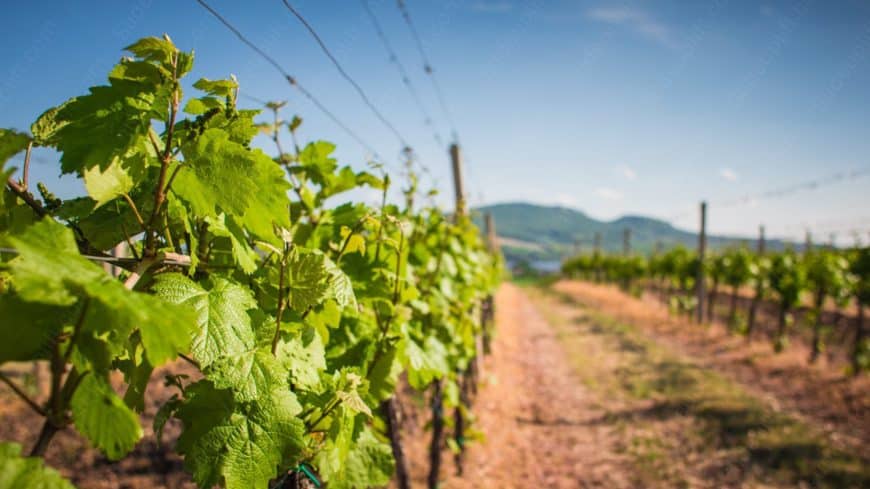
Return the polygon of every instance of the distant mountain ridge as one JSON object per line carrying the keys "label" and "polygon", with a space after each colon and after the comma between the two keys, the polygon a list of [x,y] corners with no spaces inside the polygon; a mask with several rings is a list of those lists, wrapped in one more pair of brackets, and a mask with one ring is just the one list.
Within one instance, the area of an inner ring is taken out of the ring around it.
{"label": "distant mountain ridge", "polygon": [[[697,246],[698,234],[674,228],[670,223],[655,218],[633,215],[624,216],[612,221],[597,220],[580,211],[559,206],[546,206],[520,202],[513,202],[485,206],[474,209],[476,222],[482,226],[482,215],[489,212],[494,216],[498,236],[503,239],[502,245],[503,251],[508,259],[557,260],[574,253],[576,249],[589,252],[593,249],[595,233],[601,233],[602,249],[611,252],[620,252],[623,248],[623,238],[626,228],[631,230],[630,242],[632,251],[647,254],[654,250],[658,242],[666,249],[681,244],[691,248]],[[721,236],[709,236],[708,245],[713,249],[744,243],[755,246],[754,240],[749,241],[744,238]],[[769,249],[781,249],[785,244],[779,240],[770,240],[767,244]]]}

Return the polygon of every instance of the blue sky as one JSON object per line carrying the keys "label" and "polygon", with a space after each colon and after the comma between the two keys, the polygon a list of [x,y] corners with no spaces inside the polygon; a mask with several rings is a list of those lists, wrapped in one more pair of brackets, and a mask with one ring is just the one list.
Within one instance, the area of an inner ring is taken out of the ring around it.
{"label": "blue sky", "polygon": [[[709,198],[711,232],[753,235],[761,222],[775,235],[801,236],[808,225],[821,240],[836,229],[842,242],[852,241],[844,229],[870,230],[870,175],[843,178],[840,182],[779,198],[757,199],[726,207],[720,203],[832,174],[870,168],[870,4],[865,1],[670,1],[486,0],[407,0],[455,121],[467,159],[472,204],[520,200],[574,207],[600,219],[628,214],[652,215],[691,229],[697,221],[697,201]],[[181,49],[197,51],[193,78],[238,76],[244,92],[259,98],[289,100],[288,118],[295,111],[305,119],[302,134],[306,139],[328,139],[338,143],[340,161],[361,167],[367,154],[192,0],[144,0],[136,2],[19,2],[4,9],[6,38],[0,47],[0,125],[25,129],[41,111],[102,82],[126,45],[143,36],[168,33]],[[446,151],[438,147],[381,46],[359,0],[300,0],[292,2],[311,22],[350,73],[413,146],[441,186],[445,205],[452,196]],[[279,0],[211,1],[212,5],[267,51],[388,160],[397,161],[401,145],[375,118]],[[369,0],[443,137],[451,133],[394,0]],[[32,173],[67,196],[80,190],[68,180],[57,180],[56,156],[46,152],[38,157]]]}

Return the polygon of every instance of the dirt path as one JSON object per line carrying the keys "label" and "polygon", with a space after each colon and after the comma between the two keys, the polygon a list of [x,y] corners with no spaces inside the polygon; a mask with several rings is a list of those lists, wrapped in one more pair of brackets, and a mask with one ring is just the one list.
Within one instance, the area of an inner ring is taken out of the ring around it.
{"label": "dirt path", "polygon": [[607,413],[588,390],[581,384],[554,331],[523,291],[511,284],[505,284],[497,295],[497,315],[498,335],[494,342],[493,354],[485,364],[485,383],[473,408],[479,417],[479,428],[487,435],[484,443],[472,446],[465,463],[466,469],[463,478],[449,477],[444,488],[523,488],[536,487],[559,488],[605,487],[613,488],[634,487],[628,460],[616,451],[616,440],[611,427],[595,422]]}
{"label": "dirt path", "polygon": [[[780,409],[775,396],[761,395],[717,370],[717,365],[689,355],[683,345],[666,341],[643,327],[625,322],[626,309],[636,306],[625,296],[611,302],[595,302],[585,295],[586,304],[567,294],[563,283],[553,289],[521,288],[511,284],[503,286],[497,297],[497,330],[493,353],[486,363],[485,379],[474,409],[478,417],[477,427],[486,434],[486,441],[470,446],[462,478],[453,474],[453,465],[445,454],[442,488],[622,488],[622,487],[686,488],[870,487],[870,468],[867,459],[843,448],[832,433]],[[420,429],[412,437],[415,487],[425,487],[425,449],[422,448],[429,434]],[[429,417],[418,413],[418,427]],[[634,318],[642,323],[650,318],[641,314]],[[572,284],[567,291],[579,293]]]}
{"label": "dirt path", "polygon": [[744,338],[731,333],[719,323],[706,328],[672,317],[664,306],[652,299],[636,299],[628,296],[615,287],[576,281],[561,281],[553,285],[553,289],[595,309],[637,326],[660,343],[692,355],[704,365],[733,379],[780,409],[806,419],[825,431],[842,446],[861,451],[865,457],[870,457],[870,375],[850,379],[843,370],[823,363],[813,366],[807,364],[808,351],[805,345],[794,343],[783,353],[775,354],[769,342],[757,339],[747,346]]}

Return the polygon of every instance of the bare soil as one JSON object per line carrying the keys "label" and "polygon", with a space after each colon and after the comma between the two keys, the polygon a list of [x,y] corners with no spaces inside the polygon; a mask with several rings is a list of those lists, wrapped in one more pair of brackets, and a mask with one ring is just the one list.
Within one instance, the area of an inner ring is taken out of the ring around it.
{"label": "bare soil", "polygon": [[[597,423],[607,412],[581,383],[563,349],[555,332],[521,289],[511,284],[504,284],[496,298],[496,335],[491,354],[484,363],[483,383],[473,408],[477,418],[477,428],[485,434],[485,440],[471,445],[464,462],[465,471],[461,477],[455,474],[451,455],[445,451],[442,473],[443,488],[573,488],[598,487],[621,488],[637,487],[628,457],[616,451],[617,441],[610,426]],[[411,468],[415,487],[425,487],[429,433],[420,429],[419,421],[428,421],[428,413],[420,415],[418,411],[416,428],[409,428],[412,436],[405,436],[413,464]]]}
{"label": "bare soil", "polygon": [[808,365],[809,349],[800,342],[793,342],[785,352],[776,354],[768,341],[755,340],[749,345],[743,337],[733,334],[722,324],[700,326],[672,316],[664,305],[653,297],[635,298],[626,295],[616,287],[577,281],[560,281],[552,287],[595,309],[641,328],[660,342],[697,358],[702,365],[722,373],[743,385],[780,408],[807,419],[830,433],[833,438],[857,449],[865,456],[870,455],[870,376],[850,377],[840,367],[822,362],[817,365]]}

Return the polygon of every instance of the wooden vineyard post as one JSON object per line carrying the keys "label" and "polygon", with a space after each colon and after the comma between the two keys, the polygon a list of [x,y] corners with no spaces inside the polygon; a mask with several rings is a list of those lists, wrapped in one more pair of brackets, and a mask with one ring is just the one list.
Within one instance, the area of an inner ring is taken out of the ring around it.
{"label": "wooden vineyard post", "polygon": [[433,381],[432,388],[431,408],[432,412],[432,436],[429,453],[430,468],[427,480],[429,489],[437,489],[438,487],[444,426],[443,400],[442,393],[442,379]]}
{"label": "wooden vineyard post", "polygon": [[[623,256],[627,258],[631,252],[631,228],[625,227],[623,234]],[[625,292],[630,292],[630,279],[627,275],[622,278],[620,285]]]}
{"label": "wooden vineyard post", "polygon": [[807,229],[805,236],[804,252],[804,256],[805,256],[809,255],[812,251],[813,246],[812,237],[812,233],[808,230]]}
{"label": "wooden vineyard post", "polygon": [[[432,438],[429,449],[429,458],[430,464],[427,482],[429,489],[437,489],[439,480],[444,427],[443,392],[443,379],[438,379],[433,382],[431,389]],[[464,180],[462,168],[461,151],[458,143],[452,143],[449,148],[453,176],[455,199],[454,219],[458,222],[466,216]],[[472,372],[479,369],[481,351],[478,347],[476,357],[468,366],[465,372],[460,377],[473,376]],[[479,346],[478,338],[475,338],[476,347]],[[457,471],[461,472],[461,466],[457,466]],[[464,379],[458,379],[461,386]],[[457,462],[461,461],[461,457],[456,457]],[[461,411],[454,415],[461,416]],[[455,409],[460,410],[461,406]]]}
{"label": "wooden vineyard post", "polygon": [[460,146],[455,143],[450,146],[449,150],[452,166],[455,197],[455,213],[457,218],[466,214],[466,210],[463,171]]}
{"label": "wooden vineyard post", "polygon": [[706,247],[706,217],[707,203],[703,200],[700,205],[700,227],[698,247],[698,265],[696,281],[697,305],[697,314],[696,319],[699,324],[703,322],[704,316],[705,294],[706,296],[704,267]]}
{"label": "wooden vineyard post", "polygon": [[[484,302],[481,313],[481,320],[483,332],[483,353],[488,355],[491,351],[491,338],[492,334],[491,327],[491,323],[494,319],[494,299],[492,295],[488,295]],[[487,244],[490,251],[493,255],[497,254],[499,251],[495,220],[491,213],[485,214],[485,230],[487,238]]]}
{"label": "wooden vineyard post", "polygon": [[497,237],[495,225],[494,218],[491,213],[485,213],[485,229],[487,245],[491,253],[495,253],[498,248]]}
{"label": "wooden vineyard post", "polygon": [[[756,285],[754,295],[751,302],[747,321],[746,342],[750,342],[756,319],[758,307],[761,300],[762,286],[761,279],[758,279]],[[765,254],[765,228],[762,224],[759,228],[759,234],[757,254],[760,260]]]}
{"label": "wooden vineyard post", "polygon": [[602,236],[601,232],[596,232],[594,236],[594,256],[596,260],[595,279],[596,282],[601,282],[601,264],[600,266],[601,250]]}
{"label": "wooden vineyard post", "polygon": [[380,408],[386,422],[386,426],[395,463],[395,478],[398,489],[410,489],[410,481],[408,465],[401,442],[400,431],[401,421],[399,415],[398,400],[393,396],[382,402]]}

